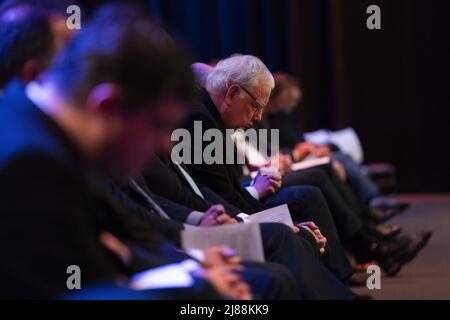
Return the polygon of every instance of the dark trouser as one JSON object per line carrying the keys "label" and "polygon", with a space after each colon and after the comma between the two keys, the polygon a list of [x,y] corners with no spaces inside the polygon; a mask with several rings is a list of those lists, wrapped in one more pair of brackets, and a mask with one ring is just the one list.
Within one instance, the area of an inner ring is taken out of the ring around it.
{"label": "dark trouser", "polygon": [[246,269],[242,271],[237,272],[245,282],[249,284],[251,288],[253,299],[276,300],[287,300],[300,299],[302,298],[296,280],[289,270],[284,266],[280,264],[271,262],[263,263],[259,263],[246,261],[242,263]]}
{"label": "dark trouser", "polygon": [[323,166],[302,170],[290,172],[284,175],[283,180],[283,186],[288,187],[288,186],[311,185],[318,187],[325,198],[332,216],[338,233],[342,241],[349,241],[362,227],[362,223],[360,215],[360,209],[352,206],[351,207],[350,200],[342,196],[348,191],[344,190],[339,190],[336,186],[339,182],[333,178],[340,179],[331,171],[333,170],[331,166]]}
{"label": "dark trouser", "polygon": [[346,172],[348,183],[351,185],[358,195],[360,200],[368,204],[370,200],[375,197],[380,196],[380,191],[377,185],[373,182],[371,178],[364,173],[362,171],[359,165],[351,158],[349,156],[338,151],[333,152],[333,158],[340,162],[344,167]]}
{"label": "dark trouser", "polygon": [[284,265],[288,268],[294,277],[302,298],[314,300],[319,299],[354,299],[355,295],[334,275],[319,261],[317,249],[312,246],[307,240],[293,233],[291,229],[281,224],[265,223],[261,225],[261,230],[266,260]]}
{"label": "dark trouser", "polygon": [[[213,300],[225,298],[220,296],[213,286],[202,278],[194,277],[192,285],[182,288],[165,288],[137,291],[119,287],[113,284],[102,284],[92,285],[82,290],[67,294],[61,298],[72,300]],[[300,299],[301,297],[296,280],[286,267],[275,263],[267,263],[243,262],[244,270],[235,272],[240,275],[243,280],[250,285],[252,294],[255,299],[274,300]]]}
{"label": "dark trouser", "polygon": [[192,286],[185,288],[166,288],[146,290],[139,291],[121,287],[111,283],[105,283],[93,285],[90,286],[81,290],[76,290],[56,299],[73,300],[217,300],[222,298],[213,287],[213,286],[203,279],[199,278],[194,278],[194,282]]}
{"label": "dark trouser", "polygon": [[[342,247],[336,226],[338,226],[328,207],[325,199],[319,188],[310,186],[292,186],[283,188],[276,194],[268,198],[264,203],[269,206],[275,206],[279,204],[287,203],[289,207],[293,220],[299,222],[312,221],[316,223],[328,241],[328,247],[323,258],[326,266],[341,279],[347,279],[353,272]],[[353,221],[342,222],[341,218],[341,226],[347,224],[346,228],[350,229],[357,228],[352,225]]]}

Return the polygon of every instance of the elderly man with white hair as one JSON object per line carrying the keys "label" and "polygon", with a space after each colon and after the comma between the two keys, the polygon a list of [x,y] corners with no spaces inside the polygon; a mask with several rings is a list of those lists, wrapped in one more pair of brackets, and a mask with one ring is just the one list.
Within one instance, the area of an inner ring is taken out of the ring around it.
{"label": "elderly man with white hair", "polygon": [[[229,164],[228,157],[226,162],[213,164],[197,163],[188,166],[191,172],[198,181],[207,185],[229,202],[250,214],[262,209],[263,204],[270,207],[284,203],[288,203],[294,221],[314,221],[320,227],[322,232],[327,238],[334,256],[331,261],[339,261],[342,266],[346,265],[339,239],[343,241],[347,249],[361,260],[366,261],[376,260],[386,273],[392,276],[398,273],[403,265],[412,260],[423,247],[427,240],[426,235],[419,234],[403,238],[402,242],[386,241],[378,234],[373,235],[367,231],[361,219],[356,212],[341,205],[340,195],[334,196],[333,185],[329,183],[327,176],[321,172],[308,183],[316,187],[306,186],[298,179],[288,187],[281,188],[279,175],[268,173],[260,174],[245,188],[240,186],[242,166],[238,163]],[[192,112],[186,127],[194,134],[194,121],[201,121],[203,131],[213,128],[222,130],[225,139],[229,138],[226,129],[248,128],[255,122],[261,121],[263,111],[274,85],[273,78],[266,66],[257,57],[237,55],[219,62],[214,69],[201,64],[194,64],[193,69],[201,85],[207,89],[203,92],[203,105]],[[204,154],[205,142],[201,149],[195,143],[192,147],[192,154]],[[315,208],[314,213],[308,214],[311,207]],[[222,153],[230,152],[225,147]],[[324,198],[326,209],[323,209]],[[231,158],[236,159],[234,153]]]}
{"label": "elderly man with white hair", "polygon": [[[253,214],[262,210],[282,204],[288,204],[294,222],[314,221],[326,238],[330,250],[326,250],[324,257],[325,265],[339,278],[344,280],[351,276],[353,271],[340,244],[331,214],[328,209],[324,197],[318,188],[310,186],[293,186],[281,189],[281,180],[278,174],[265,173],[257,176],[247,188],[241,185],[240,177],[241,165],[236,160],[237,155],[236,150],[232,148],[232,154],[225,154],[231,150],[226,145],[233,144],[230,134],[232,130],[243,128],[249,128],[253,123],[261,120],[263,110],[268,101],[274,85],[274,81],[271,73],[261,60],[256,57],[248,55],[236,55],[221,61],[212,69],[203,64],[194,64],[193,69],[200,81],[199,86],[207,88],[202,89],[201,102],[192,109],[184,126],[194,137],[204,133],[211,129],[220,132],[222,144],[215,151],[215,157],[218,161],[211,162],[207,161],[184,163],[185,167],[197,182],[207,186],[217,193],[224,199],[238,208],[245,214]],[[202,143],[191,143],[191,154],[198,157],[206,153],[210,141],[202,141]]]}

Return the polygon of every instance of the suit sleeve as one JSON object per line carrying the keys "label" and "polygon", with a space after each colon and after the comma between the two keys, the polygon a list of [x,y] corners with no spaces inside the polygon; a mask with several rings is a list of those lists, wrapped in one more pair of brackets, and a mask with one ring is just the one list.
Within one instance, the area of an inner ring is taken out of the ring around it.
{"label": "suit sleeve", "polygon": [[[237,190],[233,180],[225,164],[219,164],[215,163],[211,164],[206,164],[202,162],[201,164],[195,164],[193,160],[191,164],[185,164],[191,174],[195,177],[196,181],[206,185],[227,201],[247,213],[254,213],[261,209],[261,205],[248,194],[248,197],[244,195],[247,191],[243,190],[242,193]],[[197,112],[192,114],[185,126],[195,140],[194,127],[194,121],[201,121],[203,132],[209,129],[215,128],[211,119],[206,115]],[[202,141],[202,144],[191,143],[191,154],[193,159],[195,154],[203,155],[203,151],[208,142]]]}
{"label": "suit sleeve", "polygon": [[82,287],[90,283],[113,281],[121,273],[117,263],[98,241],[98,231],[84,207],[88,200],[83,193],[83,187],[76,176],[70,173],[54,158],[40,153],[32,153],[16,157],[2,168],[0,176],[0,248],[2,255],[0,270],[2,277],[2,295],[6,293],[8,297],[33,298],[50,298],[55,297],[67,291],[67,268],[73,265],[78,266],[82,272],[81,283]]}
{"label": "suit sleeve", "polygon": [[179,176],[169,166],[169,165],[158,157],[154,161],[151,167],[145,172],[145,181],[148,187],[153,193],[179,204],[197,211],[207,211],[212,204],[206,200],[201,198],[181,181]]}
{"label": "suit sleeve", "polygon": [[145,235],[153,233],[159,233],[163,235],[165,239],[169,240],[179,247],[181,243],[180,233],[183,228],[183,225],[177,221],[165,219],[150,212],[129,196],[120,188],[111,183],[110,187],[116,201],[128,212],[127,223],[131,226],[128,228],[132,229],[130,233],[136,236],[140,234]]}

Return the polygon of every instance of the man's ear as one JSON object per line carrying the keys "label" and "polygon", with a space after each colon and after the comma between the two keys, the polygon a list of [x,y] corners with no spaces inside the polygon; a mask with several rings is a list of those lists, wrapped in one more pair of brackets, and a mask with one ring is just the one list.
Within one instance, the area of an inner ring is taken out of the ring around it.
{"label": "man's ear", "polygon": [[87,98],[87,107],[92,111],[106,115],[117,115],[120,111],[120,107],[122,99],[122,90],[118,85],[110,83],[102,83],[93,88],[90,92]]}
{"label": "man's ear", "polygon": [[232,84],[228,89],[225,95],[225,99],[224,99],[227,105],[230,105],[232,101],[236,94],[238,94],[239,90],[239,86]]}
{"label": "man's ear", "polygon": [[37,59],[33,59],[26,61],[26,62],[22,68],[20,75],[20,77],[21,81],[25,84],[27,84],[37,79],[40,74],[44,71],[45,67],[43,62]]}

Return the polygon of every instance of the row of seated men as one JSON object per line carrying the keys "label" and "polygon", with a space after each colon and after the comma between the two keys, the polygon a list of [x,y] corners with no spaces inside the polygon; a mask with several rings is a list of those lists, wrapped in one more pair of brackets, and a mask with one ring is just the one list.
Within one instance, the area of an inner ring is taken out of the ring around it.
{"label": "row of seated men", "polygon": [[[171,156],[171,135],[176,128],[183,128],[194,134],[194,121],[202,121],[203,130],[216,128],[228,139],[226,129],[248,128],[261,120],[275,85],[274,78],[262,61],[254,56],[237,55],[220,61],[215,67],[192,70],[185,52],[173,38],[148,15],[146,8],[128,4],[108,4],[99,8],[75,35],[65,27],[65,1],[10,0],[0,6],[0,87],[0,183],[1,249],[0,272],[4,280],[0,296],[21,299],[91,299],[357,299],[349,287],[354,271],[344,251],[349,251],[359,263],[376,261],[388,275],[396,275],[403,265],[413,260],[431,236],[430,232],[399,236],[399,226],[383,227],[379,222],[390,217],[399,206],[387,202],[375,210],[353,195],[331,164],[308,170],[256,175],[250,183],[242,184],[242,166],[237,164],[176,163]],[[233,250],[225,246],[196,250],[182,250],[181,230],[247,222],[250,214],[287,203],[295,225],[260,223],[265,263],[242,260]],[[80,284],[73,291],[69,270],[72,265],[81,270]],[[192,145],[192,154],[203,153],[204,145]]]}

